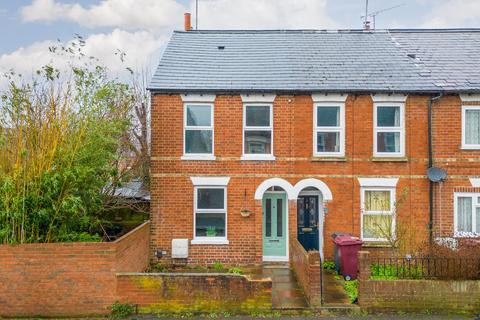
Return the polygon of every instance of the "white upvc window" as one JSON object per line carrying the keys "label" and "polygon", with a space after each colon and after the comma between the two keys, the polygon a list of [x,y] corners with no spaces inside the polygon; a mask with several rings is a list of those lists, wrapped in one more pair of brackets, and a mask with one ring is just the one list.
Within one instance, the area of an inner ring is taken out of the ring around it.
{"label": "white upvc window", "polygon": [[245,103],[243,109],[243,151],[242,160],[274,160],[273,151],[273,105],[266,103]]}
{"label": "white upvc window", "polygon": [[405,157],[405,104],[397,102],[375,102],[374,105],[374,156],[377,157]]}
{"label": "white upvc window", "polygon": [[184,143],[183,147],[184,151],[184,155],[181,159],[204,160],[214,160],[214,106],[210,103],[184,103]]}
{"label": "white upvc window", "polygon": [[365,241],[376,241],[381,242],[390,241],[395,238],[395,187],[361,187],[361,238]]}
{"label": "white upvc window", "polygon": [[454,236],[459,237],[476,237],[480,236],[480,193],[454,193]]}
{"label": "white upvc window", "polygon": [[326,156],[341,157],[345,155],[345,107],[344,103],[339,103],[326,102],[322,103],[314,103],[313,129],[313,152],[314,156]]}
{"label": "white upvc window", "polygon": [[227,235],[227,190],[226,186],[211,185],[213,186],[194,186],[194,239],[192,240],[192,244],[228,244]]}
{"label": "white upvc window", "polygon": [[480,106],[462,106],[462,149],[480,149]]}

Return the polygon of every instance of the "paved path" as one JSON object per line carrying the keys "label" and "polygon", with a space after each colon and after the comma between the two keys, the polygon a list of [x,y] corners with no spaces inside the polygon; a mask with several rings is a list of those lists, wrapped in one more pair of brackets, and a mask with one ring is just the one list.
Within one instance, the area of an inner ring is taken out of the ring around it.
{"label": "paved path", "polygon": [[[198,320],[202,319],[208,320],[215,319],[238,320],[261,319],[274,319],[297,320],[312,320],[316,319],[323,320],[408,320],[412,319],[425,320],[472,320],[480,320],[480,315],[478,318],[472,317],[453,316],[425,315],[420,315],[409,314],[405,315],[378,315],[356,316],[339,316],[335,317],[333,316],[303,317],[270,317],[266,316],[258,317],[251,317],[247,316],[243,317],[232,317],[224,318],[220,317],[216,318],[211,316],[209,317],[201,317],[189,318],[187,319]],[[160,318],[152,316],[147,316],[135,317],[135,316],[130,319],[135,320],[155,320],[159,319],[170,320],[176,320],[180,318]]]}
{"label": "paved path", "polygon": [[263,277],[270,277],[272,280],[272,308],[277,309],[289,310],[296,309],[303,309],[308,307],[308,305],[301,290],[298,285],[291,269],[287,266],[276,265],[268,266],[269,265],[263,267],[262,272]]}

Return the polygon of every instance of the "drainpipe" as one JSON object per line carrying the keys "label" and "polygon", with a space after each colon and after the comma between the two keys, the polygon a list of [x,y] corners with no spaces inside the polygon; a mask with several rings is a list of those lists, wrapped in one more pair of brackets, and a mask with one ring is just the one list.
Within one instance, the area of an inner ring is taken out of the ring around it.
{"label": "drainpipe", "polygon": [[[428,107],[428,168],[433,167],[433,159],[432,126],[432,115],[433,103],[437,100],[442,97],[443,93],[440,93],[435,96],[431,96],[429,100]],[[429,222],[428,226],[429,230],[429,240],[430,246],[433,242],[433,194],[434,182],[429,179]]]}

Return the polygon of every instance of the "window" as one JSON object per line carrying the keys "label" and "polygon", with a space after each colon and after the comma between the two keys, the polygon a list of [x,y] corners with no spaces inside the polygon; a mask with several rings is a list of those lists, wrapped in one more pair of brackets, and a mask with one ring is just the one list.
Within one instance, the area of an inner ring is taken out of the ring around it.
{"label": "window", "polygon": [[226,187],[210,186],[206,187],[195,187],[194,204],[195,211],[194,224],[194,238],[198,241],[212,242],[226,240]]}
{"label": "window", "polygon": [[243,152],[244,154],[243,159],[266,159],[270,160],[273,159],[273,150],[272,141],[273,131],[272,106],[260,104],[256,105],[249,104],[244,106],[244,115]]}
{"label": "window", "polygon": [[213,156],[213,104],[185,104],[184,111],[184,155],[192,157]]}
{"label": "window", "polygon": [[383,157],[405,156],[405,147],[404,116],[404,104],[382,103],[376,103],[374,106],[374,156]]}
{"label": "window", "polygon": [[395,194],[395,189],[391,188],[362,188],[361,197],[361,204],[362,215],[361,219],[362,229],[361,228],[362,239],[368,241],[386,241],[394,238],[395,222],[394,212]]}
{"label": "window", "polygon": [[313,139],[314,143],[314,156],[344,156],[344,134],[345,130],[344,119],[344,105],[333,105],[330,103],[325,104],[315,104],[314,111],[314,135]]}
{"label": "window", "polygon": [[462,106],[462,148],[469,149],[480,149],[480,106]]}
{"label": "window", "polygon": [[455,217],[454,220],[454,229],[455,235],[460,237],[465,236],[480,236],[480,193],[455,193],[454,202]]}

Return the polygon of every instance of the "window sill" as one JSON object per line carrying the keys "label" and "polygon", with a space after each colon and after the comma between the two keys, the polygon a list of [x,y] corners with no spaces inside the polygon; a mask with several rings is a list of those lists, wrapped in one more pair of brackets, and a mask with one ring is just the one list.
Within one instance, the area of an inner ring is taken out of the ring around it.
{"label": "window sill", "polygon": [[462,145],[460,148],[461,151],[476,151],[480,150],[480,146],[478,145]]}
{"label": "window sill", "polygon": [[216,160],[216,157],[213,155],[184,155],[179,159],[189,161],[212,161]]}
{"label": "window sill", "polygon": [[394,248],[392,245],[385,241],[379,241],[367,240],[363,240],[364,242],[362,246],[362,247],[371,248]]}
{"label": "window sill", "polygon": [[227,245],[229,244],[229,240],[225,239],[210,239],[212,240],[206,239],[194,239],[190,241],[192,245]]}
{"label": "window sill", "polygon": [[272,155],[244,155],[239,158],[243,161],[275,161],[276,159],[276,157]]}
{"label": "window sill", "polygon": [[311,159],[312,162],[345,162],[348,160],[343,156],[313,156]]}
{"label": "window sill", "polygon": [[407,162],[409,161],[408,157],[386,157],[388,156],[383,157],[379,156],[375,156],[371,158],[372,163],[373,162]]}

